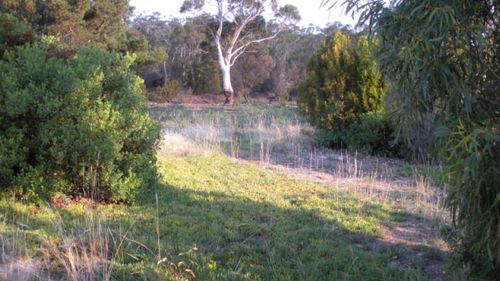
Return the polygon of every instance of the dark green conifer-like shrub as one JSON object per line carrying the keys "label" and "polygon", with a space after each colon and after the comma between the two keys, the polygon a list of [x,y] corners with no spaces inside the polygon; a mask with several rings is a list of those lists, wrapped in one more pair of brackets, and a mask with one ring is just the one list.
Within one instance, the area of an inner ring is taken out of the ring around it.
{"label": "dark green conifer-like shrub", "polygon": [[322,129],[333,131],[341,130],[357,120],[360,115],[369,112],[383,110],[382,99],[384,95],[385,84],[383,78],[378,71],[374,60],[371,56],[371,49],[366,38],[362,37],[357,39],[338,31],[329,41],[324,44],[318,53],[313,56],[309,64],[307,80],[299,86],[299,106],[312,124]]}

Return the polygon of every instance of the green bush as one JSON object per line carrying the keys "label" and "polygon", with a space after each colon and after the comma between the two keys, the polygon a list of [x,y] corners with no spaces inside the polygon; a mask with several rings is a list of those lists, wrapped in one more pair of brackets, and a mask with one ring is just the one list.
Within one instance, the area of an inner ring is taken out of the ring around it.
{"label": "green bush", "polygon": [[318,53],[313,56],[309,63],[307,80],[300,85],[298,90],[299,98],[299,106],[306,116],[311,124],[322,129],[337,131],[344,128],[356,121],[361,114],[373,111],[379,111],[383,109],[382,100],[384,95],[385,83],[371,55],[372,48],[365,37],[354,38],[341,32],[337,32],[331,39],[322,46]]}
{"label": "green bush", "polygon": [[280,105],[285,106],[287,105],[290,99],[290,95],[289,92],[286,91],[284,92],[280,94],[279,94],[278,98],[280,103]]}
{"label": "green bush", "polygon": [[159,138],[159,125],[147,115],[147,103],[141,88],[142,81],[128,70],[133,61],[132,57],[109,53],[95,48],[86,48],[76,51],[59,49],[48,44],[37,44],[33,46],[19,47],[12,51],[6,52],[0,62],[0,188],[19,192],[26,197],[46,197],[56,190],[72,195],[76,194],[127,202],[133,201],[139,189],[150,186],[156,181],[155,146]]}
{"label": "green bush", "polygon": [[169,102],[173,100],[177,95],[178,93],[178,89],[177,82],[174,80],[167,80],[163,86],[156,88],[151,92],[150,91],[149,98],[150,100],[156,102]]}
{"label": "green bush", "polygon": [[15,46],[19,45],[23,45],[25,43],[33,41],[34,36],[30,27],[27,23],[18,19],[14,16],[8,13],[2,13],[0,10],[0,56],[2,56],[4,52],[9,50]]}
{"label": "green bush", "polygon": [[345,143],[347,130],[345,129],[330,130],[324,129],[318,129],[314,135],[314,140],[316,144],[323,147],[336,148],[345,148],[346,144]]}
{"label": "green bush", "polygon": [[360,116],[358,120],[349,126],[346,131],[345,142],[348,149],[354,151],[358,151],[369,154],[374,154],[382,156],[399,156],[398,146],[393,144],[393,135],[394,131],[391,122],[386,113],[370,112]]}

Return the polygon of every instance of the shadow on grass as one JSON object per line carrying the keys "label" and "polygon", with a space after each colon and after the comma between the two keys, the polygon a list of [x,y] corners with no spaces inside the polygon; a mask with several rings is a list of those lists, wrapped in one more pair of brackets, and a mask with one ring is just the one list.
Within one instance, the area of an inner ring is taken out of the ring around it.
{"label": "shadow on grass", "polygon": [[[423,270],[426,262],[443,263],[444,253],[430,247],[405,245],[384,241],[379,237],[381,225],[408,218],[409,214],[402,214],[382,205],[359,200],[339,191],[322,188],[316,185],[269,175],[241,165],[232,166],[231,162],[225,158],[213,157],[193,160],[185,166],[176,166],[174,162],[166,175],[167,181],[158,187],[158,209],[154,193],[145,193],[137,206],[109,205],[99,206],[97,211],[114,231],[129,230],[128,238],[119,257],[114,280],[162,280],[145,278],[146,268],[155,268],[158,260],[154,254],[160,251],[162,257],[169,257],[170,261],[184,261],[187,257],[177,255],[195,246],[199,249],[191,265],[199,280],[385,280],[441,280],[441,272]],[[28,226],[26,231],[32,234],[56,237],[53,226],[54,216],[53,209],[6,203],[0,206],[0,213],[5,214],[4,221],[11,229],[7,233],[25,228],[19,222]],[[70,229],[79,225],[77,221],[84,221],[88,215],[80,206],[69,206],[55,211]],[[160,234],[159,249],[157,242],[157,226]],[[246,185],[249,176],[256,182]],[[232,169],[224,175],[219,169]],[[35,240],[30,247],[37,247]]]}
{"label": "shadow on grass", "polygon": [[[165,252],[176,253],[195,245],[199,248],[202,261],[197,268],[198,280],[417,280],[424,275],[435,274],[435,272],[422,273],[420,269],[425,256],[410,256],[419,253],[433,255],[433,260],[438,263],[443,261],[444,254],[438,250],[430,248],[393,244],[381,240],[376,234],[378,228],[382,223],[400,219],[401,214],[386,209],[377,204],[355,202],[357,200],[339,196],[331,200],[346,200],[348,203],[332,207],[316,206],[305,197],[299,198],[295,197],[283,198],[282,207],[269,203],[264,199],[259,202],[220,192],[202,192],[166,185],[161,188],[159,200],[160,228],[162,245]],[[142,239],[154,245],[154,216],[149,216],[140,223],[143,227],[138,235],[148,233]],[[141,207],[149,214],[156,214],[156,204],[145,204]],[[430,280],[440,280],[441,276],[427,276]],[[319,200],[315,203],[330,203]]]}

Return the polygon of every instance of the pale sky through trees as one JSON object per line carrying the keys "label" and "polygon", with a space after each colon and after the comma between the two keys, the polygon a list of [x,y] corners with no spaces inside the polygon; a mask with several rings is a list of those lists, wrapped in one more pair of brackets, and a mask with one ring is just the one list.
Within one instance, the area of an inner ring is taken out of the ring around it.
{"label": "pale sky through trees", "polygon": [[[298,24],[301,26],[306,27],[311,24],[321,27],[324,27],[334,22],[338,21],[344,24],[349,24],[354,25],[356,21],[351,18],[351,15],[345,15],[344,10],[339,8],[329,11],[324,7],[320,7],[321,0],[279,0],[280,5],[291,4],[297,7],[303,20]],[[178,12],[182,4],[183,0],[131,0],[130,2],[132,6],[136,7],[136,13],[151,14],[149,13],[158,12],[168,18],[175,17],[185,17]]]}

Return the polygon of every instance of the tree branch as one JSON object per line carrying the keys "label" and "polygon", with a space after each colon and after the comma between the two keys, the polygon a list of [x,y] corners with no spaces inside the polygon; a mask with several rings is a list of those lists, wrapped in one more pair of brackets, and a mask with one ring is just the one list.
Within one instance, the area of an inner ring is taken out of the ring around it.
{"label": "tree branch", "polygon": [[245,52],[246,48],[247,48],[251,45],[267,41],[271,40],[277,37],[282,30],[278,30],[276,33],[268,37],[263,38],[250,41],[237,48],[231,55],[230,58],[232,60],[231,65],[233,65],[238,57],[242,55],[241,54]]}
{"label": "tree branch", "polygon": [[252,14],[245,18],[244,19],[242,23],[237,27],[232,36],[230,45],[229,46],[227,50],[227,55],[230,60],[233,55],[233,49],[237,42],[240,37],[241,33],[246,26],[251,22],[257,18],[257,16],[261,15],[264,9],[263,6],[257,9],[255,13]]}

